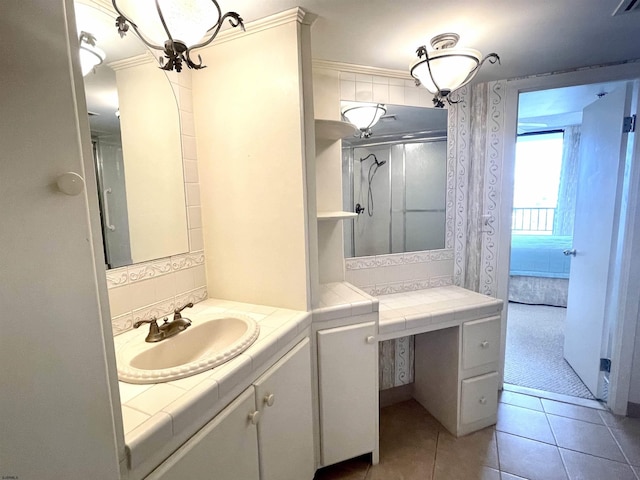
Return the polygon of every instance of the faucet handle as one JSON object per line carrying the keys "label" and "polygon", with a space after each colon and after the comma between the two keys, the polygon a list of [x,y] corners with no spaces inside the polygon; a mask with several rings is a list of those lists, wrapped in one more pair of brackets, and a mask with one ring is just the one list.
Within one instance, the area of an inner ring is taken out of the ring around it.
{"label": "faucet handle", "polygon": [[150,324],[150,328],[153,329],[154,323],[157,329],[157,319],[158,318],[154,317],[152,319],[148,320],[140,320],[136,322],[133,324],[133,328],[138,328],[142,325],[147,323]]}
{"label": "faucet handle", "polygon": [[133,328],[137,328],[146,323],[150,324],[150,328],[148,333],[145,339],[146,342],[158,342],[164,338],[164,333],[160,331],[160,329],[157,324],[157,318],[153,317],[152,319],[148,320],[142,320],[138,321],[133,324]]}
{"label": "faucet handle", "polygon": [[174,312],[174,316],[173,320],[176,320],[182,318],[181,313],[185,308],[189,308],[193,307],[193,304],[194,303],[190,302],[180,307],[175,309]]}

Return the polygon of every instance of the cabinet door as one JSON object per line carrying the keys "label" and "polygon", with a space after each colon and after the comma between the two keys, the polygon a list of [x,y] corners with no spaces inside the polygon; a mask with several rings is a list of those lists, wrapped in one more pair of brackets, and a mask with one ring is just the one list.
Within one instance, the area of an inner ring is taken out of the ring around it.
{"label": "cabinet door", "polygon": [[256,403],[256,409],[262,413],[258,427],[260,470],[260,480],[311,480],[315,472],[311,386],[311,364],[309,339],[305,339],[279,361],[254,383]]}
{"label": "cabinet door", "polygon": [[373,451],[377,445],[377,424],[378,408],[377,369],[378,347],[374,322],[318,331],[318,357],[322,464],[326,466]]}
{"label": "cabinet door", "polygon": [[250,388],[244,392],[208,424],[188,441],[145,479],[150,480],[183,480],[187,479],[246,480],[259,480],[257,432],[248,415],[255,411],[254,389]]}

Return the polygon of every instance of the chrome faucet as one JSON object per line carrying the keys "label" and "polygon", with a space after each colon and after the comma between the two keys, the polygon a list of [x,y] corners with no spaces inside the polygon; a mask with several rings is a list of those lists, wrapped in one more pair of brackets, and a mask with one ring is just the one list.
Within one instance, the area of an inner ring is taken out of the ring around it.
{"label": "chrome faucet", "polygon": [[158,326],[156,317],[149,320],[141,320],[133,324],[133,328],[138,328],[143,324],[150,323],[150,329],[145,341],[150,343],[154,342],[158,342],[174,336],[183,331],[191,325],[191,321],[187,318],[182,317],[181,313],[183,309],[193,307],[193,303],[190,302],[185,305],[174,310],[174,318],[170,323],[166,316],[162,325]]}

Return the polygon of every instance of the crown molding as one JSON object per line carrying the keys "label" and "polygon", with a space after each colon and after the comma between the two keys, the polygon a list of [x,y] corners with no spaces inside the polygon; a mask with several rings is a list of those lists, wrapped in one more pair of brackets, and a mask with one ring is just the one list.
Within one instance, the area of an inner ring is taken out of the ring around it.
{"label": "crown molding", "polygon": [[266,30],[284,25],[292,22],[296,22],[307,26],[311,26],[317,18],[317,15],[310,13],[299,7],[296,7],[285,11],[271,15],[267,17],[246,23],[244,32],[238,28],[228,29],[220,32],[208,47],[213,46],[240,38],[240,37],[257,33]]}
{"label": "crown molding", "polygon": [[313,59],[312,64],[313,68],[333,70],[335,71],[371,75],[396,78],[414,81],[413,77],[407,71],[388,69],[376,67],[360,65],[325,60]]}
{"label": "crown molding", "polygon": [[107,67],[108,66],[115,71],[121,70],[129,68],[140,65],[152,63],[158,64],[157,58],[153,55],[151,51],[146,51],[145,53],[135,56],[107,63]]}

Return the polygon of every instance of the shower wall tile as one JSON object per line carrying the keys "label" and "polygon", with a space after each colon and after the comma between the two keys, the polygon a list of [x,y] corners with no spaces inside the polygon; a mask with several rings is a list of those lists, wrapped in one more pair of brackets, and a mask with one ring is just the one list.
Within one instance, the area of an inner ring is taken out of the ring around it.
{"label": "shower wall tile", "polygon": [[362,82],[356,81],[356,90],[355,97],[356,101],[365,102],[373,102],[373,84],[370,82]]}
{"label": "shower wall tile", "polygon": [[389,86],[382,84],[377,84],[373,83],[373,101],[380,103],[389,103]]}
{"label": "shower wall tile", "polygon": [[341,99],[347,101],[356,101],[356,82],[353,80],[341,80],[340,83]]}
{"label": "shower wall tile", "polygon": [[197,229],[193,229],[189,231],[190,245],[190,251],[200,250],[204,250],[204,244],[202,227]]}
{"label": "shower wall tile", "polygon": [[[185,159],[196,160],[197,158],[195,137],[191,136],[184,135],[182,143],[183,149],[183,155]],[[184,179],[188,182],[190,180]]]}
{"label": "shower wall tile", "polygon": [[404,86],[390,85],[389,88],[389,103],[394,104],[405,105],[405,91]]}
{"label": "shower wall tile", "polygon": [[200,206],[200,188],[199,184],[194,183],[186,184],[186,198],[188,206]]}
{"label": "shower wall tile", "polygon": [[385,85],[389,85],[390,83],[390,78],[388,77],[372,75],[372,82],[375,84]]}
{"label": "shower wall tile", "polygon": [[369,83],[373,83],[373,76],[368,74],[355,73],[355,78],[356,82]]}
{"label": "shower wall tile", "polygon": [[199,178],[197,162],[196,160],[185,160],[184,164],[184,168],[185,182],[188,183],[199,183]]}
{"label": "shower wall tile", "polygon": [[188,212],[188,224],[191,229],[202,228],[202,221],[201,206],[191,206],[187,208]]}

